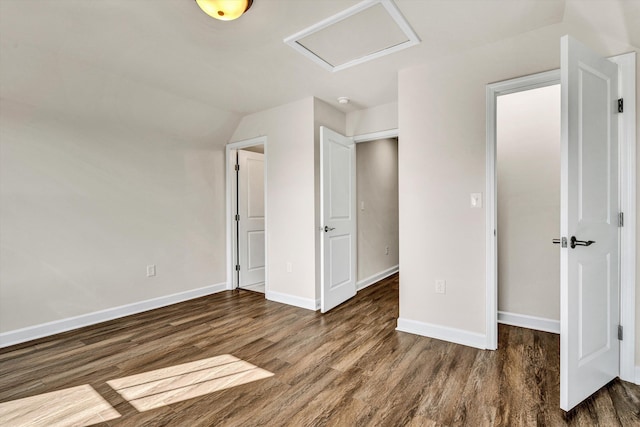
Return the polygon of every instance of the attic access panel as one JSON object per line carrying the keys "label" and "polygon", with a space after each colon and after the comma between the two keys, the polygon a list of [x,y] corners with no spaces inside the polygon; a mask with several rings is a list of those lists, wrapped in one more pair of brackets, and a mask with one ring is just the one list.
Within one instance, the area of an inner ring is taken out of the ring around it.
{"label": "attic access panel", "polygon": [[285,39],[284,42],[292,47],[297,51],[326,69],[334,72],[360,64],[407,48],[417,44],[420,40],[392,0],[366,0],[346,10],[322,21]]}

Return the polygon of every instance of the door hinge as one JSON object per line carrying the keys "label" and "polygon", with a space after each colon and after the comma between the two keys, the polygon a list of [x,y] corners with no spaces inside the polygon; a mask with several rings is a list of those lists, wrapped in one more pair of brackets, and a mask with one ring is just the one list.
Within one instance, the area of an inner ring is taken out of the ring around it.
{"label": "door hinge", "polygon": [[620,212],[618,216],[618,225],[619,227],[623,227],[624,225],[624,216],[623,212]]}
{"label": "door hinge", "polygon": [[623,107],[623,98],[619,98],[621,99],[618,99],[618,111],[619,113],[623,113],[624,108]]}
{"label": "door hinge", "polygon": [[623,340],[623,327],[622,325],[618,325],[618,340]]}
{"label": "door hinge", "polygon": [[235,171],[239,171],[240,170],[240,166],[241,165],[237,164],[235,166]]}
{"label": "door hinge", "polygon": [[236,272],[237,271],[240,271],[240,266],[238,263],[235,267]]}
{"label": "door hinge", "polygon": [[241,215],[237,214],[235,216],[235,221],[240,221],[240,216]]}

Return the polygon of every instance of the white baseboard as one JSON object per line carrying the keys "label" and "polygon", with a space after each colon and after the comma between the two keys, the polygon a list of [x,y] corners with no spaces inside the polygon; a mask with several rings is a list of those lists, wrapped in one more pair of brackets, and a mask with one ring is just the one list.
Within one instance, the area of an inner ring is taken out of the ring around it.
{"label": "white baseboard", "polygon": [[401,318],[399,317],[396,330],[433,338],[477,348],[482,349],[486,349],[486,335],[463,330]]}
{"label": "white baseboard", "polygon": [[11,331],[0,333],[0,348],[6,347],[25,342],[80,328],[150,310],[167,306],[192,299],[216,293],[227,289],[226,283],[221,283],[187,291],[111,308],[42,324]]}
{"label": "white baseboard", "polygon": [[320,300],[305,298],[283,293],[267,290],[266,293],[266,299],[272,301],[302,308],[315,311],[320,308]]}
{"label": "white baseboard", "polygon": [[560,334],[560,322],[556,320],[527,315],[517,314],[508,312],[498,311],[498,323],[515,326],[558,334]]}
{"label": "white baseboard", "polygon": [[361,290],[369,286],[398,272],[399,270],[399,264],[389,268],[366,278],[357,282],[356,285],[357,291]]}

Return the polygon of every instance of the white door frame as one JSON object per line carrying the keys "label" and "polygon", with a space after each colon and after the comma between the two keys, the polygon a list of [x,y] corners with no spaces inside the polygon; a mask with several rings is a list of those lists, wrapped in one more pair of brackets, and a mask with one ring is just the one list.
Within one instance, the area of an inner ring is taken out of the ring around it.
{"label": "white door frame", "polygon": [[265,295],[269,288],[268,281],[268,236],[267,229],[268,225],[267,194],[268,167],[267,144],[267,136],[262,136],[255,138],[229,143],[225,147],[225,166],[226,188],[226,247],[227,273],[226,288],[229,290],[235,289],[237,280],[234,268],[236,262],[234,250],[235,244],[234,234],[233,191],[233,185],[235,170],[235,160],[231,158],[231,151],[254,146],[263,145],[264,149],[264,184],[265,190],[264,194],[265,226]]}
{"label": "white door frame", "polygon": [[359,143],[372,141],[389,138],[395,138],[399,137],[399,133],[398,128],[392,129],[370,133],[353,136],[354,143]]}
{"label": "white door frame", "polygon": [[[624,329],[624,340],[620,342],[620,379],[636,383],[635,370],[635,295],[636,241],[636,132],[635,77],[636,63],[635,52],[608,58],[619,65],[619,91],[624,99],[624,111],[619,118],[619,175],[620,209],[624,214],[624,225],[621,229],[620,250],[620,322]],[[496,100],[498,96],[560,83],[560,70],[554,70],[487,85],[486,90],[486,349],[497,350],[498,339],[497,330],[498,326],[497,257],[496,138]]]}

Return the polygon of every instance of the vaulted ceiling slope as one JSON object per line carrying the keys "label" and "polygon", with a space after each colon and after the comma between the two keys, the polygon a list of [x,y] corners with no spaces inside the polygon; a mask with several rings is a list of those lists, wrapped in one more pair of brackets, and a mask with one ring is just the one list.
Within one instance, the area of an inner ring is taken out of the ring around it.
{"label": "vaulted ceiling slope", "polygon": [[345,95],[356,101],[342,110],[361,109],[396,101],[398,70],[563,21],[593,26],[594,30],[640,46],[640,0],[395,0],[398,6],[422,41],[419,45],[393,55],[335,73],[324,70],[283,43],[284,38],[355,4],[358,0],[255,0],[252,9],[237,21],[227,22],[213,20],[200,11],[194,0],[0,0],[0,96],[5,111],[14,104],[75,118],[129,123],[195,138],[208,138],[216,129],[230,127],[240,116],[313,95],[336,106],[335,98]]}

